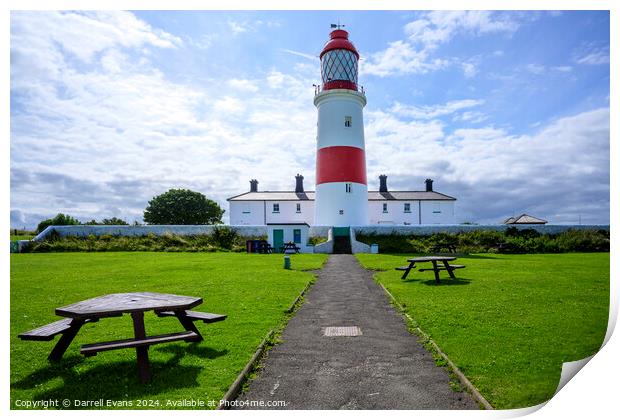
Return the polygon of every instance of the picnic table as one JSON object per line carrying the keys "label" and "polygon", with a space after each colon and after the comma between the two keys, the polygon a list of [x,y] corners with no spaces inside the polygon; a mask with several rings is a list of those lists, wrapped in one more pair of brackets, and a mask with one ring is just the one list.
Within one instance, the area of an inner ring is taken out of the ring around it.
{"label": "picnic table", "polygon": [[258,243],[257,252],[263,254],[270,254],[273,252],[274,248],[266,241],[263,240]]}
{"label": "picnic table", "polygon": [[455,253],[457,252],[457,248],[455,244],[446,242],[442,242],[440,243],[436,243],[436,244],[432,246],[432,252],[442,252],[443,249],[447,250],[447,252],[451,253]]}
{"label": "picnic table", "polygon": [[[50,341],[58,334],[62,334],[48,357],[50,361],[60,360],[82,326],[87,323],[96,322],[103,318],[119,317],[126,313],[130,314],[133,322],[134,338],[83,345],[79,351],[86,356],[95,356],[98,352],[135,347],[140,379],[144,383],[150,379],[148,349],[152,345],[176,341],[198,342],[204,339],[193,322],[197,321],[208,323],[223,321],[227,316],[187,310],[202,303],[202,298],[149,292],[134,292],[104,295],[57,308],[54,313],[65,318],[52,323],[18,335],[21,340]],[[185,331],[147,337],[145,330],[144,313],[152,310],[160,317],[175,316]]]}
{"label": "picnic table", "polygon": [[287,251],[291,251],[291,253],[301,253],[299,252],[301,248],[296,245],[295,243],[289,242],[287,243],[285,243],[280,249],[281,252],[288,253]]}
{"label": "picnic table", "polygon": [[[454,261],[457,257],[443,256],[427,256],[423,257],[419,257],[408,259],[409,265],[395,268],[404,272],[400,279],[405,279],[411,270],[416,267],[416,263],[432,262],[432,268],[420,268],[419,271],[434,271],[435,279],[436,284],[440,283],[439,274],[440,270],[446,270],[449,274],[451,278],[455,278],[453,271],[456,269],[465,268],[465,265],[453,265],[449,264],[449,261]],[[443,263],[442,267],[437,263]]]}

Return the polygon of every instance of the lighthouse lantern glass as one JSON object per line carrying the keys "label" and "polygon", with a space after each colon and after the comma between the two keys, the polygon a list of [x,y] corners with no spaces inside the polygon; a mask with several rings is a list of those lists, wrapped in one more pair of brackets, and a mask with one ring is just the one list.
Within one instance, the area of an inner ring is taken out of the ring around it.
{"label": "lighthouse lantern glass", "polygon": [[322,66],[321,70],[323,84],[333,81],[340,80],[349,81],[357,85],[358,64],[356,55],[351,51],[343,49],[336,49],[325,53],[322,58]]}

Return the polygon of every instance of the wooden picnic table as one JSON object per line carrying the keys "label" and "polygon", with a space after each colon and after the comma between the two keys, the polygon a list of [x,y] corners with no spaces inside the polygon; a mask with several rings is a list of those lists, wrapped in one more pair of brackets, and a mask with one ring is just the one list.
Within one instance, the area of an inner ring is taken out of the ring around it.
{"label": "wooden picnic table", "polygon": [[295,253],[301,253],[299,252],[301,248],[294,243],[290,242],[286,243],[280,248],[281,253],[282,252],[287,253],[287,251],[291,251]]}
{"label": "wooden picnic table", "polygon": [[451,253],[455,253],[457,252],[457,248],[455,244],[446,242],[440,242],[442,243],[437,243],[432,246],[432,252],[440,252],[444,249],[448,251],[447,252]]}
{"label": "wooden picnic table", "polygon": [[[49,341],[57,334],[62,335],[48,357],[50,361],[60,360],[83,325],[90,322],[96,322],[103,318],[117,317],[129,312],[133,322],[134,338],[83,345],[79,351],[86,356],[95,356],[98,352],[135,347],[140,378],[143,383],[150,379],[148,349],[151,345],[175,341],[198,342],[204,339],[194,324],[195,320],[207,323],[216,322],[226,319],[226,315],[211,314],[187,310],[203,303],[202,298],[149,292],[133,292],[104,295],[65,306],[56,309],[55,314],[66,318],[18,335],[22,340]],[[147,336],[145,330],[144,313],[153,310],[160,317],[175,316],[183,327],[185,331],[155,336]]]}
{"label": "wooden picnic table", "polygon": [[[419,271],[425,271],[434,270],[435,282],[440,284],[439,271],[446,270],[449,274],[451,278],[455,278],[453,271],[456,269],[465,268],[465,265],[453,265],[449,264],[449,261],[453,261],[457,259],[456,257],[446,256],[426,256],[424,257],[419,257],[408,259],[409,264],[408,266],[398,267],[395,269],[404,271],[404,272],[400,279],[405,279],[411,270],[417,266],[414,264],[418,263],[431,262],[433,267],[431,268],[420,268]],[[437,264],[441,262],[443,266]]]}

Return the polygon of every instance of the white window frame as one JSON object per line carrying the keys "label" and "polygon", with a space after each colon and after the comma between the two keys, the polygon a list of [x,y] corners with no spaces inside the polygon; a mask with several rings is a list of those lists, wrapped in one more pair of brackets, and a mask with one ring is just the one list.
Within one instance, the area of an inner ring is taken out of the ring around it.
{"label": "white window frame", "polygon": [[301,205],[300,203],[296,203],[296,213],[301,213]]}
{"label": "white window frame", "polygon": [[388,203],[382,203],[382,207],[383,211],[381,212],[385,213],[388,213]]}
{"label": "white window frame", "polygon": [[345,189],[346,193],[351,193],[352,191],[352,183],[345,183]]}
{"label": "white window frame", "polygon": [[280,213],[279,203],[273,203],[272,212],[273,213]]}
{"label": "white window frame", "polygon": [[406,213],[411,213],[411,203],[404,203],[404,205],[403,212]]}
{"label": "white window frame", "polygon": [[344,119],[344,126],[347,128],[351,128],[352,126],[352,117],[350,116],[345,116]]}

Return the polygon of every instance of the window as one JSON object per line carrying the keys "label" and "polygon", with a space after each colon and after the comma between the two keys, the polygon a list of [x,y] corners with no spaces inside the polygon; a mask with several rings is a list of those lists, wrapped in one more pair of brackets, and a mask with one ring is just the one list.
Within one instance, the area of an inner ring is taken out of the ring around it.
{"label": "window", "polygon": [[271,212],[275,213],[279,213],[279,203],[274,203],[273,206],[273,211]]}
{"label": "window", "polygon": [[293,232],[294,239],[294,243],[299,244],[301,243],[301,229],[294,229]]}
{"label": "window", "polygon": [[323,56],[321,62],[321,70],[322,80],[324,84],[331,81],[340,80],[350,81],[357,84],[358,68],[358,63],[357,56],[351,51],[344,49],[336,49],[326,52]]}
{"label": "window", "polygon": [[301,213],[301,205],[302,204],[298,203],[296,205],[296,213]]}
{"label": "window", "polygon": [[383,213],[388,213],[388,205],[387,203],[383,203],[382,207],[383,209]]}
{"label": "window", "polygon": [[433,213],[441,213],[441,211],[440,202],[434,202],[433,205],[434,203],[433,209]]}
{"label": "window", "polygon": [[411,208],[410,203],[404,203],[404,213],[411,213]]}
{"label": "window", "polygon": [[344,211],[343,210],[339,210],[339,214],[342,215],[344,214]]}
{"label": "window", "polygon": [[345,189],[346,193],[351,193],[352,191],[352,184],[350,183],[346,183],[345,185]]}
{"label": "window", "polygon": [[249,214],[251,213],[250,208],[250,206],[248,205],[244,205],[242,210],[242,214]]}
{"label": "window", "polygon": [[345,127],[349,127],[350,128],[352,124],[352,117],[350,116],[345,116],[345,120],[344,123]]}

